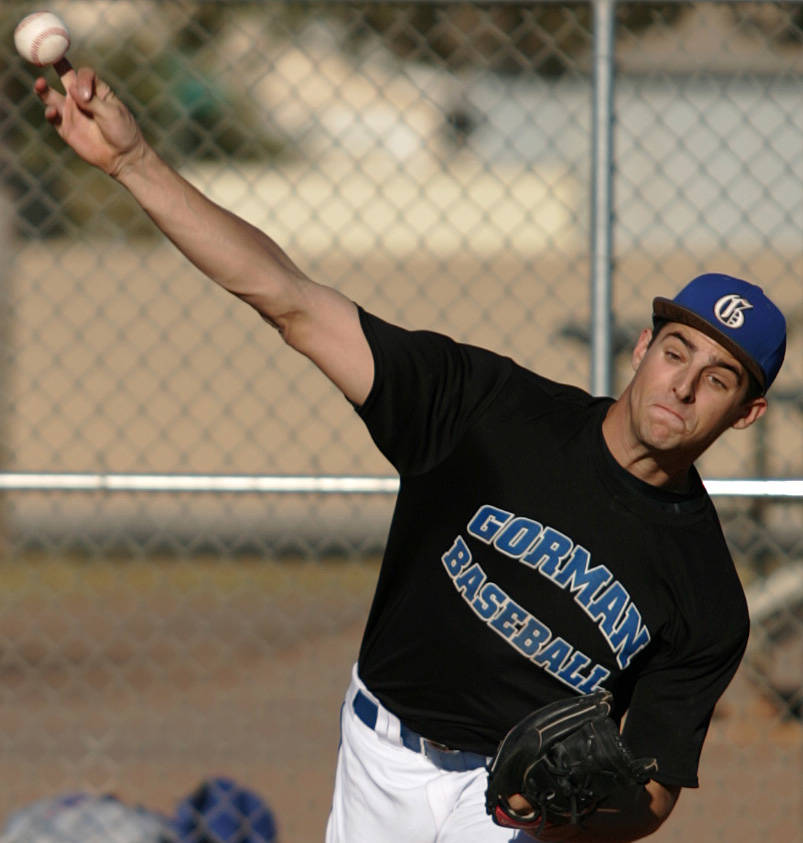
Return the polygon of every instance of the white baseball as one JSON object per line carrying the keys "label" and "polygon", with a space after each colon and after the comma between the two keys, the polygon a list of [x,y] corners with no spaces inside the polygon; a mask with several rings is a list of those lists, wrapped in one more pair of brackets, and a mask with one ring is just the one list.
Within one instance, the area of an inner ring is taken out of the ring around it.
{"label": "white baseball", "polygon": [[70,36],[65,24],[59,16],[49,11],[39,11],[28,15],[18,24],[14,32],[14,42],[17,50],[24,59],[38,66],[44,66],[56,63],[64,57],[70,45]]}

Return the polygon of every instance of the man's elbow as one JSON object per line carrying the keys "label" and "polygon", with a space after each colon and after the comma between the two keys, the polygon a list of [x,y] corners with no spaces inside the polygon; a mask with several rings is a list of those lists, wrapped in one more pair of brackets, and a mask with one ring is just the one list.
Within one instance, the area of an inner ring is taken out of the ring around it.
{"label": "man's elbow", "polygon": [[650,809],[653,814],[662,821],[666,819],[672,811],[679,797],[681,788],[678,786],[671,786],[665,785],[653,780],[648,782],[645,788],[650,796]]}
{"label": "man's elbow", "polygon": [[599,805],[597,810],[579,825],[553,826],[544,831],[534,831],[529,835],[541,843],[562,843],[569,840],[578,843],[630,843],[652,835],[670,815],[678,799],[680,788],[664,785],[651,780],[646,786],[620,791]]}
{"label": "man's elbow", "polygon": [[[652,779],[644,786],[631,793],[630,798],[623,794],[618,804],[608,816],[612,822],[609,828],[601,815],[599,832],[612,831],[610,838],[604,833],[600,834],[599,840],[614,843],[627,843],[647,837],[656,832],[672,813],[680,794],[681,787],[664,785]],[[606,810],[602,806],[598,813],[604,815]]]}
{"label": "man's elbow", "polygon": [[654,819],[654,827],[649,832],[650,834],[657,830],[666,820],[673,810],[678,800],[681,788],[677,786],[668,786],[652,780],[645,787],[650,799],[649,812]]}

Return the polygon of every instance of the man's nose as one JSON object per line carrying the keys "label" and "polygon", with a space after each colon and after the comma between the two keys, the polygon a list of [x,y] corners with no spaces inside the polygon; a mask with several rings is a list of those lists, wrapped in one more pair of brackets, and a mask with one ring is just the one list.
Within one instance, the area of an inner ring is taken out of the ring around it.
{"label": "man's nose", "polygon": [[673,390],[677,398],[683,403],[693,403],[695,396],[698,379],[698,374],[688,369],[678,375],[673,385]]}

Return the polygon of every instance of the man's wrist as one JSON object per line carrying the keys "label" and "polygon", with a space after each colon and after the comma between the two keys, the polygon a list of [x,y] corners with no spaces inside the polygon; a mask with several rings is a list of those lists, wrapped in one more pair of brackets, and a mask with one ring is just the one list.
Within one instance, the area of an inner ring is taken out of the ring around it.
{"label": "man's wrist", "polygon": [[119,159],[114,168],[109,174],[122,185],[134,192],[138,183],[158,180],[160,171],[167,167],[164,161],[160,158],[152,147],[143,139],[133,148]]}

